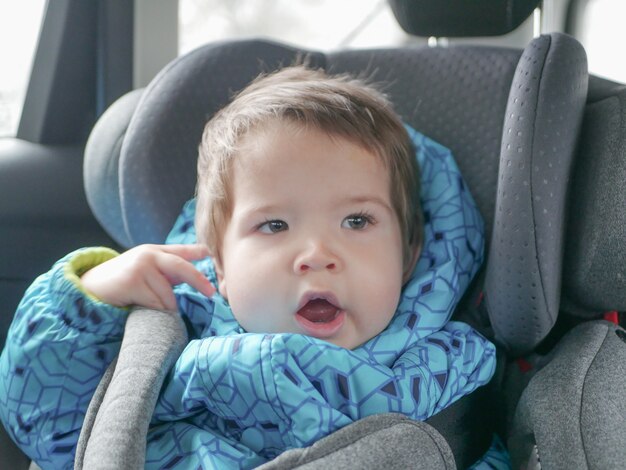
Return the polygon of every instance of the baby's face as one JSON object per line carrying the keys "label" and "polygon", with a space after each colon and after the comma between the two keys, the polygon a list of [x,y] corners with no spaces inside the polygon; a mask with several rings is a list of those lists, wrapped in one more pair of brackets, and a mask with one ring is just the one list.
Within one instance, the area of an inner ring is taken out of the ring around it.
{"label": "baby's face", "polygon": [[224,234],[220,263],[217,267],[220,292],[228,301],[237,320],[246,331],[264,333],[292,332],[310,335],[349,349],[355,348],[379,333],[388,325],[397,307],[403,281],[403,257],[400,225],[391,204],[389,175],[379,158],[354,143],[338,137],[331,138],[319,130],[296,129],[291,125],[275,126],[245,137],[244,148],[233,162],[231,187],[232,216]]}

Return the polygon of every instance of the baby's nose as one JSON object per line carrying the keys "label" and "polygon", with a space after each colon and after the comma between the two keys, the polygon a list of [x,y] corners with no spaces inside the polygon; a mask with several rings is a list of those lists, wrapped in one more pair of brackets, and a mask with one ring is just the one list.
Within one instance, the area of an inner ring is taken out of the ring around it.
{"label": "baby's nose", "polygon": [[311,244],[297,256],[294,266],[294,270],[296,274],[302,274],[311,271],[318,271],[327,270],[335,273],[340,267],[340,262],[339,257],[334,254],[328,247],[320,243],[316,242]]}

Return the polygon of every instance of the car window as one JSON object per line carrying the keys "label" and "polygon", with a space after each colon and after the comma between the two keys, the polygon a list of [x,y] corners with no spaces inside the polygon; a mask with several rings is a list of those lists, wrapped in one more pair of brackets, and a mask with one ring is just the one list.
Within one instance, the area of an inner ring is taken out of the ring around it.
{"label": "car window", "polygon": [[328,50],[350,47],[374,47],[395,46],[408,42],[409,36],[403,32],[394,17],[386,0],[289,0],[179,0],[179,55],[210,41],[244,37],[267,37],[310,49]]}
{"label": "car window", "polygon": [[16,135],[24,101],[34,54],[47,0],[28,0],[18,2],[8,1],[0,3],[0,76],[0,137],[8,137]]}
{"label": "car window", "polygon": [[590,73],[621,82],[626,82],[626,63],[623,59],[624,49],[626,42],[626,29],[623,24],[626,17],[626,2],[622,0],[582,0],[573,4],[575,9],[572,13],[572,32],[583,45],[587,52]]}

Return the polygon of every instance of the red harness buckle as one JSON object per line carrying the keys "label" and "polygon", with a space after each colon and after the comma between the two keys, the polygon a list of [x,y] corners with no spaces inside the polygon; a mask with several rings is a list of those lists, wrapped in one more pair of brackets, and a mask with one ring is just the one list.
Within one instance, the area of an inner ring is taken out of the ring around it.
{"label": "red harness buckle", "polygon": [[619,316],[617,311],[611,311],[604,313],[603,317],[604,319],[605,320],[610,322],[616,325],[619,325]]}

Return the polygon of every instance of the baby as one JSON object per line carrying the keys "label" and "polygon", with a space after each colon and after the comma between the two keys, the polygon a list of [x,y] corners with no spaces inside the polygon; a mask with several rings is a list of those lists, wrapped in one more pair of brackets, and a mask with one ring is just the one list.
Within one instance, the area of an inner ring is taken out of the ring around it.
{"label": "baby", "polygon": [[[0,416],[15,441],[40,465],[61,469],[70,464],[87,405],[100,378],[119,349],[124,323],[130,305],[181,313],[193,337],[162,389],[148,437],[146,467],[179,464],[205,468],[254,467],[292,447],[304,447],[363,416],[392,411],[423,420],[489,380],[494,370],[494,347],[466,324],[447,321],[482,259],[482,235],[479,216],[447,151],[431,141],[423,140],[422,151],[434,154],[428,165],[430,175],[445,174],[428,196],[425,222],[420,204],[420,173],[412,141],[423,137],[405,127],[382,94],[358,80],[292,66],[254,81],[207,124],[200,148],[196,202],[187,205],[170,239],[186,243],[138,246],[120,255],[105,248],[84,249],[66,256],[31,286],[16,314],[0,364],[0,405]],[[193,231],[178,230],[193,216],[198,244],[186,244]],[[442,218],[454,220],[448,229]],[[43,351],[56,361],[43,360]]]}
{"label": "baby", "polygon": [[324,77],[323,73],[293,67],[253,83],[207,125],[201,145],[198,172],[196,224],[200,246],[140,246],[87,271],[82,277],[83,288],[104,302],[121,307],[132,305],[177,310],[170,284],[187,282],[210,297],[212,285],[186,260],[213,255],[220,294],[227,300],[237,321],[249,333],[300,333],[317,337],[351,350],[384,330],[397,308],[401,289],[416,263],[422,236],[421,210],[419,204],[419,170],[407,132],[385,99],[354,80]]}

